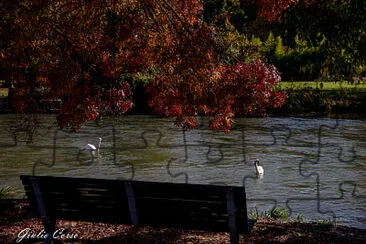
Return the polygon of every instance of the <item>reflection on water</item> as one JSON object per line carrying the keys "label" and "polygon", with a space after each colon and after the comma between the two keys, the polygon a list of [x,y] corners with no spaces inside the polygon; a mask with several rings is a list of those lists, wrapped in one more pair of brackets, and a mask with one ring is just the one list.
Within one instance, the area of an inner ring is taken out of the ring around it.
{"label": "reflection on water", "polygon": [[[0,185],[10,185],[22,190],[19,175],[26,174],[117,179],[129,179],[149,181],[234,185],[245,186],[249,208],[256,206],[263,211],[275,206],[288,208],[295,218],[298,212],[309,219],[341,218],[345,224],[366,228],[366,123],[361,120],[312,119],[290,118],[270,118],[266,120],[259,118],[237,119],[231,134],[218,133],[207,130],[207,120],[201,119],[199,128],[185,132],[175,126],[171,120],[146,116],[129,116],[90,123],[77,133],[67,130],[59,130],[52,115],[39,115],[30,142],[26,126],[14,115],[0,115],[1,146],[0,157]],[[89,143],[97,145],[99,136],[103,138],[99,156],[94,158],[84,148]],[[258,157],[264,169],[263,177],[256,177],[254,161]]]}

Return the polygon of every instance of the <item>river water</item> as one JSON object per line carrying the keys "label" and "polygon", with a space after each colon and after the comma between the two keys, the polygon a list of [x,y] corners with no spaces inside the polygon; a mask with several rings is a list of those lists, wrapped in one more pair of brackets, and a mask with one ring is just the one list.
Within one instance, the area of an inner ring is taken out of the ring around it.
{"label": "river water", "polygon": [[[306,119],[293,117],[279,118],[250,118],[236,119],[231,134],[207,130],[207,120],[201,117],[197,129],[185,131],[175,126],[171,119],[148,116],[126,116],[89,123],[75,134],[69,129],[60,130],[57,126],[54,115],[34,115],[25,119],[14,115],[0,115],[1,146],[0,157],[0,186],[9,185],[19,190],[17,197],[24,197],[19,175],[25,174],[114,179],[130,179],[148,181],[230,185],[245,186],[249,211],[256,207],[260,212],[277,207],[283,207],[289,210],[293,219],[300,213],[308,220],[329,219],[353,226],[366,229],[366,124],[364,120],[355,120],[319,118]],[[88,151],[82,150],[88,142],[97,145],[99,136],[103,139],[99,155],[92,157]],[[264,169],[264,175],[257,178],[253,162],[258,157]]]}

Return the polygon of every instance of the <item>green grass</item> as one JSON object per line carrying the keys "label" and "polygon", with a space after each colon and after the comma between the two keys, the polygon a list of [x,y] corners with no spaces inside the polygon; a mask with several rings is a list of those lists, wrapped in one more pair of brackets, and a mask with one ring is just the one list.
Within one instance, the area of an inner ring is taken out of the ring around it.
{"label": "green grass", "polygon": [[[294,218],[290,218],[289,215],[289,211],[285,208],[281,207],[277,207],[263,212],[261,212],[256,208],[258,207],[255,207],[251,209],[249,214],[249,218],[255,219],[274,220],[287,221],[291,221],[299,223],[309,223],[309,220],[303,217],[304,216],[300,213]],[[328,219],[318,219],[314,221],[310,222],[315,224],[324,225],[344,225],[342,219],[336,220],[330,218]]]}
{"label": "green grass", "polygon": [[[351,84],[347,82],[325,82],[317,81],[319,82],[313,81],[295,81],[291,82],[285,81],[281,81],[280,84],[279,89],[284,90],[299,90],[307,88],[315,89],[328,90],[349,90],[359,92],[366,92],[366,83],[362,83],[358,84],[357,83]],[[323,84],[322,86],[320,85]]]}
{"label": "green grass", "polygon": [[283,208],[276,208],[268,210],[263,212],[259,212],[259,211],[256,207],[252,209],[251,210],[249,216],[250,218],[259,219],[257,218],[267,219],[271,219],[287,221],[289,218],[289,212],[287,209]]}
{"label": "green grass", "polygon": [[4,187],[0,187],[0,199],[7,199],[13,197],[18,191],[13,188],[14,187],[6,186],[2,186]]}
{"label": "green grass", "polygon": [[342,219],[338,220],[332,220],[332,218],[327,219],[329,220],[325,219],[317,219],[314,223],[321,225],[344,225],[344,221],[343,223]]}
{"label": "green grass", "polygon": [[302,223],[300,222],[305,223],[306,223],[309,221],[305,218],[304,218],[302,214],[301,213],[297,214],[297,215],[294,220],[295,222]]}
{"label": "green grass", "polygon": [[7,97],[8,95],[8,88],[0,88],[0,98],[3,97]]}
{"label": "green grass", "polygon": [[[347,82],[325,82],[317,81],[319,82],[313,81],[281,81],[279,87],[277,87],[281,90],[301,90],[306,88],[317,89],[317,88],[323,90],[348,90],[356,92],[366,92],[366,82],[362,82],[358,85],[356,81],[353,85]],[[8,88],[0,88],[0,98],[9,96],[8,95]],[[323,84],[323,87],[321,87],[321,84]]]}

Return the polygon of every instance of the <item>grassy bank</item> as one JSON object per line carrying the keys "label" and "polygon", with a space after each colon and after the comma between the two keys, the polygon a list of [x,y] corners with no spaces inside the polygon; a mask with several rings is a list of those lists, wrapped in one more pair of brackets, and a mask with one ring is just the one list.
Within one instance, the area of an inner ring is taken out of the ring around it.
{"label": "grassy bank", "polygon": [[269,109],[269,113],[274,115],[283,114],[283,115],[290,114],[317,114],[322,116],[326,116],[334,114],[346,114],[364,117],[366,114],[366,92],[357,92],[345,89],[341,90],[337,89],[331,90],[326,90],[306,88],[307,89],[301,89],[287,90],[288,98],[287,103],[276,109]]}
{"label": "grassy bank", "polygon": [[[281,82],[279,88],[279,89],[287,92],[288,96],[288,100],[286,104],[276,109],[269,109],[268,112],[272,115],[288,115],[288,114],[296,116],[300,114],[302,115],[311,114],[317,114],[321,116],[327,116],[331,114],[350,114],[363,117],[366,115],[366,83],[359,83],[352,84],[345,82],[321,82],[310,81],[306,82]],[[148,105],[148,96],[145,91],[145,88],[138,86],[133,90],[135,105],[132,110],[127,114],[151,114],[152,112]],[[0,98],[5,100],[8,95],[8,88],[0,88]],[[52,107],[54,112],[57,110],[57,106],[47,104],[43,104],[45,108]],[[45,112],[53,112],[46,109]]]}
{"label": "grassy bank", "polygon": [[287,91],[288,97],[287,103],[277,109],[269,109],[270,114],[276,115],[281,114],[285,115],[288,114],[294,115],[299,114],[317,114],[321,116],[326,116],[334,114],[346,114],[364,117],[366,114],[366,83],[358,82],[351,84],[347,82],[323,82],[319,81],[293,82],[287,82],[285,81],[280,83],[279,90]]}
{"label": "grassy bank", "polygon": [[[331,91],[340,90],[345,90],[357,92],[366,92],[366,81],[360,82],[360,84],[357,83],[359,82],[354,82],[354,84],[351,84],[347,82],[333,82],[311,81],[281,81],[279,88],[281,90],[286,90],[284,91],[293,90],[312,89],[333,90]],[[0,97],[7,97],[8,95],[8,88],[0,88]]]}
{"label": "grassy bank", "polygon": [[339,91],[346,90],[344,91],[362,92],[366,92],[366,82],[360,82],[360,84],[357,83],[359,82],[354,82],[354,84],[351,84],[347,82],[327,82],[317,81],[319,82],[313,81],[292,81],[294,82],[286,81],[282,81],[280,84],[279,89],[282,90],[288,91],[293,90],[314,89],[320,89],[326,91]]}

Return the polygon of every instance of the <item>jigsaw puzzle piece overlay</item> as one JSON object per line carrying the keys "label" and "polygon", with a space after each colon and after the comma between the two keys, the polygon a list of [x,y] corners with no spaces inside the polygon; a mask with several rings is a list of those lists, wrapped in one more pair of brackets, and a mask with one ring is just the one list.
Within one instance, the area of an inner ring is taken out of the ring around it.
{"label": "jigsaw puzzle piece overlay", "polygon": [[[242,163],[241,153],[241,138],[240,133],[233,131],[230,135],[220,134],[204,129],[196,130],[182,131],[182,143],[179,147],[179,154],[169,161],[167,165],[168,172],[173,178],[181,176],[189,183],[222,184],[229,184],[242,185],[242,175],[237,173],[246,166]],[[178,145],[171,145],[171,148],[178,148]]]}
{"label": "jigsaw puzzle piece overlay", "polygon": [[[278,167],[282,160],[278,160],[274,159],[273,154],[279,149],[275,147],[282,141],[272,137],[271,128],[258,128],[259,126],[249,122],[249,133],[244,134],[245,128],[238,130],[232,130],[231,135],[218,134],[214,132],[201,129],[198,131],[186,131],[182,134],[183,142],[181,151],[185,153],[179,158],[173,158],[169,160],[167,165],[168,173],[173,178],[179,178],[182,182],[195,183],[218,184],[227,184],[244,185],[246,189],[248,200],[248,204],[251,203],[251,207],[260,207],[261,212],[278,206],[278,199],[281,199],[285,208],[285,200],[289,191],[287,188],[282,195],[278,194],[276,199],[271,196],[261,194],[260,192],[267,192],[284,177],[278,172],[282,171],[288,173],[284,167]],[[273,172],[272,178],[270,175],[258,182],[255,176],[255,169],[253,163],[256,157],[261,157],[264,161],[273,163],[267,165],[269,172]],[[287,166],[293,169],[295,177],[298,178],[298,162],[294,161]],[[308,186],[315,183],[314,182],[304,179],[303,185]],[[213,148],[216,153],[216,161],[210,157]],[[264,191],[258,186],[267,187]],[[289,188],[295,192],[298,190]],[[304,193],[305,197],[309,193]],[[261,142],[258,138],[262,138]]]}
{"label": "jigsaw puzzle piece overlay", "polygon": [[[184,154],[179,158],[173,158],[167,162],[168,174],[175,178],[179,178],[184,182],[192,183],[225,184],[229,184],[244,185],[247,193],[248,202],[252,202],[259,206],[271,207],[272,208],[278,206],[278,202],[282,202],[282,206],[285,207],[286,199],[292,193],[297,196],[303,192],[303,197],[309,197],[310,192],[313,194],[312,199],[316,199],[316,192],[312,191],[312,186],[316,183],[311,179],[306,179],[299,177],[298,165],[303,157],[297,155],[293,156],[297,148],[288,148],[292,131],[288,128],[282,129],[280,134],[275,130],[280,127],[269,126],[265,127],[257,120],[240,123],[241,121],[236,125],[236,130],[233,129],[230,135],[219,134],[214,132],[202,129],[198,131],[187,131],[183,133],[182,151]],[[267,162],[265,177],[259,181],[255,177],[255,169],[253,163],[256,157],[260,157],[263,162]],[[288,170],[292,170],[292,178],[301,179],[294,187],[288,182],[283,183],[283,178],[289,174]],[[283,143],[287,145],[288,158],[275,158],[279,150],[285,151],[282,147]],[[216,162],[209,157],[212,149],[216,150]],[[266,195],[266,193],[270,192],[273,186],[277,186],[276,194]],[[300,187],[304,188],[303,190],[299,192]]]}
{"label": "jigsaw puzzle piece overlay", "polygon": [[[339,196],[339,187],[342,182],[348,179],[354,179],[358,181],[364,182],[364,176],[365,172],[361,170],[355,174],[355,170],[348,170],[356,165],[360,165],[365,162],[364,157],[359,157],[358,153],[362,148],[362,142],[359,141],[359,135],[355,134],[355,136],[347,135],[343,133],[345,127],[348,131],[357,130],[362,127],[356,126],[353,128],[352,124],[346,123],[350,121],[341,121],[337,120],[336,123],[328,123],[320,124],[316,132],[317,138],[316,144],[317,152],[303,159],[299,165],[299,170],[302,177],[315,179],[316,183],[315,188],[316,194],[316,198],[289,198],[286,204],[292,213],[294,210],[294,202],[304,201],[313,201],[317,206],[317,213],[324,215],[323,219],[328,219],[331,215],[335,221],[341,218],[340,211],[335,211],[334,204],[341,199],[349,201],[349,200]],[[364,191],[365,187],[360,187],[361,191]],[[356,186],[360,183],[352,182]],[[365,185],[363,182],[361,186]]]}
{"label": "jigsaw puzzle piece overlay", "polygon": [[[348,163],[353,161],[355,157],[355,149],[354,145],[348,145],[347,149],[337,147],[337,144],[330,140],[322,140],[321,134],[326,127],[333,129],[338,127],[338,122],[330,121],[325,118],[325,121],[319,120],[314,121],[301,119],[303,123],[286,124],[285,126],[279,123],[277,124],[276,119],[269,122],[267,125],[271,130],[271,134],[273,137],[273,146],[267,147],[267,151],[263,152],[264,156],[271,154],[275,156],[266,160],[278,165],[272,170],[271,165],[265,166],[265,175],[261,183],[269,187],[274,186],[280,190],[279,192],[288,192],[284,197],[279,194],[271,195],[272,199],[276,200],[278,206],[286,206],[292,215],[296,214],[296,208],[302,210],[297,212],[305,215],[307,211],[312,217],[316,211],[321,219],[333,218],[334,219],[338,216],[333,212],[331,207],[321,202],[327,198],[321,196],[320,181],[319,174],[314,172],[307,175],[303,173],[301,166],[298,170],[294,170],[293,163],[299,164],[303,167],[303,163],[313,156],[317,157],[321,147],[333,149],[338,149],[338,159],[344,163]],[[261,196],[260,192],[269,192],[264,189],[258,189],[258,179],[249,175],[244,178],[244,184],[248,192],[252,191],[257,193],[255,197],[258,201],[263,201],[263,199],[268,199],[268,196]],[[288,176],[289,171],[293,171],[295,177],[297,176],[295,184],[286,184],[286,179],[282,182],[277,180]],[[277,159],[273,158],[281,151],[282,159]],[[268,170],[276,176],[268,177]],[[305,210],[304,208],[304,202],[309,202]],[[338,186],[339,179],[340,178],[336,177],[338,181],[333,185]],[[328,197],[327,200],[335,199],[334,194],[333,197]],[[363,177],[358,177],[358,179],[366,179]],[[318,126],[318,133],[315,133]],[[348,154],[345,154],[346,150],[348,150]],[[323,122],[328,125],[322,125]],[[337,137],[338,140],[343,137]]]}
{"label": "jigsaw puzzle piece overlay", "polygon": [[[16,146],[19,143],[19,139],[26,141],[28,132],[27,130],[25,131],[20,132],[20,127],[18,130],[17,127],[17,117],[8,115],[10,116],[1,115],[1,119],[2,119],[0,124],[1,136],[0,146],[2,149]],[[25,134],[23,139],[20,137],[20,133]],[[19,129],[19,133],[18,137],[14,136],[17,132]]]}
{"label": "jigsaw puzzle piece overlay", "polygon": [[[53,147],[46,144],[47,143],[52,144],[52,136],[44,136],[50,133],[54,124],[52,121],[52,116],[47,116],[39,118],[35,115],[15,115],[6,115],[0,124],[2,135],[2,141],[1,145],[2,149],[0,152],[0,164],[1,172],[5,175],[17,175],[20,173],[25,173],[22,169],[30,168],[34,160],[40,158],[48,158],[49,154],[45,152]],[[16,167],[20,164],[19,160],[21,160],[22,167]]]}
{"label": "jigsaw puzzle piece overlay", "polygon": [[[52,140],[55,150],[49,155],[55,163],[51,167],[58,167],[58,160],[65,164],[69,162],[67,172],[58,174],[73,176],[98,174],[103,178],[107,177],[157,181],[215,184],[245,185],[248,199],[248,206],[261,208],[261,211],[284,206],[289,208],[294,213],[298,210],[305,215],[304,210],[304,202],[308,206],[306,210],[312,213],[317,212],[321,218],[333,218],[339,213],[332,211],[332,201],[343,201],[338,188],[336,194],[324,195],[322,185],[325,181],[315,167],[324,154],[329,154],[342,163],[348,164],[361,159],[364,163],[364,155],[359,153],[359,148],[364,148],[365,141],[354,143],[351,139],[349,144],[340,145],[339,141],[344,135],[333,138],[325,132],[340,128],[334,121],[320,120],[302,120],[300,127],[298,121],[283,125],[281,120],[271,120],[264,122],[255,119],[242,121],[238,120],[231,134],[227,135],[210,131],[202,128],[195,130],[185,131],[176,127],[168,120],[160,121],[159,127],[148,123],[142,127],[137,126],[133,118],[129,118],[122,123],[112,123],[106,120],[99,124],[89,125],[79,137],[71,136],[65,131],[56,136],[57,140]],[[89,154],[85,155],[76,160],[78,151],[86,144],[85,140],[100,137],[101,132],[103,139],[101,150],[101,158],[84,165],[80,161],[89,159]],[[265,169],[265,174],[263,178],[256,178],[253,160],[259,157]],[[364,184],[358,176],[357,188],[362,192]],[[337,186],[342,179],[336,178],[337,182],[331,183],[332,187]],[[36,169],[49,166],[38,163]],[[65,148],[58,148],[62,145],[73,145]],[[272,189],[274,194],[268,194]],[[286,177],[292,178],[287,181]],[[71,151],[70,155],[66,154]]]}
{"label": "jigsaw puzzle piece overlay", "polygon": [[[66,168],[68,163],[68,170],[61,174],[68,176],[93,175],[93,177],[135,179],[135,170],[143,175],[152,172],[148,180],[152,180],[166,173],[166,165],[161,163],[166,161],[174,156],[170,149],[182,147],[182,145],[173,144],[171,145],[162,145],[160,141],[162,133],[150,124],[144,125],[143,130],[135,124],[140,122],[134,120],[132,116],[122,122],[113,120],[105,120],[94,123],[89,123],[76,133],[69,129],[55,131],[54,145],[52,148],[53,162],[50,164],[38,161],[34,165],[33,174],[37,171],[41,172],[40,166],[44,166],[42,172],[47,173],[47,168]],[[99,157],[93,158],[88,151],[84,150],[86,144],[91,143],[96,146],[98,137],[102,137],[102,143]],[[147,180],[145,176],[136,179]],[[168,120],[163,122],[172,126]],[[120,177],[121,173],[129,176]],[[90,141],[94,139],[95,143]],[[56,175],[60,172],[54,172]]]}
{"label": "jigsaw puzzle piece overlay", "polygon": [[[281,207],[286,208],[286,199],[291,196],[309,197],[309,194],[316,198],[316,196],[311,187],[315,182],[311,179],[304,179],[299,176],[298,165],[303,156],[302,153],[304,142],[300,147],[293,143],[292,137],[293,133],[291,127],[276,123],[277,120],[264,122],[262,126],[267,129],[270,137],[267,142],[262,142],[261,146],[255,144],[255,153],[250,156],[247,156],[251,150],[248,142],[245,127],[242,131],[243,136],[243,160],[249,169],[247,172],[243,172],[243,181],[247,194],[248,202],[251,202],[250,207],[256,207],[261,212],[267,211],[276,207]],[[264,176],[255,176],[254,159],[259,158],[262,166],[264,167]],[[273,203],[272,208],[268,208],[268,203]]]}
{"label": "jigsaw puzzle piece overlay", "polygon": [[[48,147],[49,151],[49,155],[52,155],[52,160],[45,160],[39,159],[34,162],[33,170],[33,174],[37,175],[41,174],[46,175],[70,176],[77,177],[82,177],[86,175],[92,175],[97,178],[127,178],[132,179],[134,175],[134,168],[128,161],[128,157],[129,152],[118,149],[117,141],[121,135],[116,129],[112,123],[96,124],[90,123],[76,133],[67,128],[62,130],[57,128],[54,132],[52,147]],[[94,151],[94,155],[85,148],[86,144],[91,143],[97,147],[99,137],[102,137],[102,143],[100,149],[100,154]],[[121,155],[121,151],[126,153]]]}
{"label": "jigsaw puzzle piece overlay", "polygon": [[[300,165],[300,169],[301,173],[304,177],[308,177],[312,175],[319,177],[320,184],[321,198],[328,198],[337,196],[339,193],[339,184],[344,181],[354,179],[354,184],[358,185],[361,191],[365,191],[366,187],[365,172],[364,168],[366,163],[365,146],[364,142],[360,141],[359,138],[360,128],[354,127],[352,121],[344,120],[339,122],[338,122],[336,126],[328,127],[323,126],[319,127],[318,136],[319,134],[318,146],[318,150],[317,154],[310,158],[303,160]],[[361,170],[353,170],[358,168]]]}
{"label": "jigsaw puzzle piece overlay", "polygon": [[[247,155],[254,160],[261,152],[258,146],[263,147],[274,144],[269,129],[261,128],[261,123],[257,120],[250,120],[246,123],[239,120],[229,135],[223,133],[219,133],[207,130],[207,120],[202,119],[199,128],[194,130],[184,131],[182,135],[180,145],[172,145],[169,147],[181,147],[180,154],[168,161],[168,174],[174,178],[182,176],[183,180],[191,183],[202,182],[214,184],[230,184],[242,185],[243,173],[247,167],[247,164],[252,166],[252,163],[247,160],[243,160],[243,143],[247,144]],[[242,132],[239,128],[244,125],[251,128],[248,134],[245,142],[243,142]],[[264,143],[258,140],[258,137],[265,138],[269,140]],[[220,177],[217,176],[220,170]]]}
{"label": "jigsaw puzzle piece overlay", "polygon": [[[336,212],[337,216],[341,219],[350,219],[349,216],[352,216],[352,219],[356,219],[358,221],[351,221],[345,222],[346,225],[350,225],[360,227],[358,228],[366,229],[366,192],[360,189],[357,184],[352,181],[346,181],[339,184],[339,191],[340,193],[339,200],[332,201],[328,204],[336,204],[343,207],[343,209]],[[355,209],[354,206],[358,206]]]}
{"label": "jigsaw puzzle piece overlay", "polygon": [[[26,115],[2,114],[0,122],[1,139],[0,146],[1,147],[0,154],[0,185],[5,186],[10,186],[17,190],[22,188],[21,184],[18,177],[19,174],[29,174],[35,160],[39,158],[50,158],[48,153],[44,154],[48,150],[40,145],[43,140],[47,140],[47,137],[41,138],[40,136],[50,131],[53,124],[48,120],[52,120],[52,116],[45,116],[40,118],[36,115]],[[22,197],[21,189],[14,197]]]}

